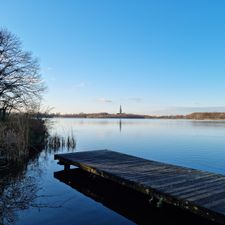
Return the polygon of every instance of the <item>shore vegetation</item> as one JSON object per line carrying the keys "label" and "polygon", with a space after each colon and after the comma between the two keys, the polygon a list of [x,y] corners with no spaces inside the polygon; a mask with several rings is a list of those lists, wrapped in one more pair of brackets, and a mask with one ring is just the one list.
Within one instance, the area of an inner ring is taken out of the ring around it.
{"label": "shore vegetation", "polygon": [[0,164],[4,164],[4,159],[9,159],[20,158],[28,155],[30,150],[31,151],[37,150],[43,141],[47,133],[47,129],[44,121],[37,116],[39,111],[43,95],[46,89],[41,77],[39,63],[36,57],[34,57],[32,53],[23,49],[20,39],[15,35],[6,29],[0,29]]}

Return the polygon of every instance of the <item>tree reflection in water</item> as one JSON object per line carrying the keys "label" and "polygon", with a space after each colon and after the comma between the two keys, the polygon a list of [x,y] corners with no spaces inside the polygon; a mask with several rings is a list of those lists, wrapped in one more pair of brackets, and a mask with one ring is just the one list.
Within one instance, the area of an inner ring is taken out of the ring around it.
{"label": "tree reflection in water", "polygon": [[0,201],[1,209],[0,214],[1,212],[0,218],[2,218],[1,224],[2,224],[6,225],[15,223],[17,217],[16,216],[16,211],[19,210],[23,210],[28,208],[33,205],[35,200],[38,196],[37,197],[38,186],[36,185],[35,178],[33,177],[24,177],[20,179],[16,179],[11,182],[4,187],[1,193],[1,197]]}
{"label": "tree reflection in water", "polygon": [[[15,161],[15,155],[12,156],[13,160],[7,159],[7,165],[1,166],[0,164],[0,225],[11,225],[16,223],[17,219],[17,213],[18,211],[27,209],[31,207],[40,208],[57,208],[61,205],[52,205],[46,202],[42,203],[41,199],[52,196],[42,196],[38,195],[38,191],[42,189],[41,188],[36,179],[36,177],[40,177],[42,173],[38,164],[38,159],[41,153],[45,152],[45,155],[52,152],[57,152],[69,148],[70,151],[75,149],[76,144],[73,138],[72,142],[73,146],[68,146],[65,144],[57,143],[57,146],[51,146],[48,140],[43,144],[40,149],[34,151],[30,151],[26,157],[19,157]],[[49,137],[49,140],[56,139],[56,136],[52,137]],[[65,140],[61,136],[60,141]],[[67,140],[71,137],[67,137],[65,139]],[[43,160],[46,158],[44,156]]]}

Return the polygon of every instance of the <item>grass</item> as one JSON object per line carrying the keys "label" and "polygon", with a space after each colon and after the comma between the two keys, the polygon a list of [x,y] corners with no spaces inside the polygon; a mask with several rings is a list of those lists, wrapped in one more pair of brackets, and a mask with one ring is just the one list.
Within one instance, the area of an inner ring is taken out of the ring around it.
{"label": "grass", "polygon": [[10,116],[5,122],[0,121],[0,167],[4,165],[6,161],[22,161],[26,158],[31,157],[36,154],[41,152],[42,150],[53,151],[55,152],[61,149],[74,150],[76,147],[76,143],[75,136],[72,131],[68,136],[61,136],[57,134],[49,135],[45,120],[35,118],[31,117],[26,114],[18,114]]}
{"label": "grass", "polygon": [[44,121],[37,119],[32,118],[27,115],[23,114],[17,114],[11,116],[4,122],[0,121],[0,157],[12,160],[17,160],[28,156],[33,151],[37,151],[43,146],[43,141],[47,134],[47,129],[44,123]]}
{"label": "grass", "polygon": [[74,150],[76,147],[76,142],[75,137],[73,133],[72,133],[66,137],[61,136],[57,134],[55,134],[51,136],[47,139],[46,146],[45,144],[46,149],[50,150],[53,149],[55,151],[60,149],[67,148],[69,150]]}

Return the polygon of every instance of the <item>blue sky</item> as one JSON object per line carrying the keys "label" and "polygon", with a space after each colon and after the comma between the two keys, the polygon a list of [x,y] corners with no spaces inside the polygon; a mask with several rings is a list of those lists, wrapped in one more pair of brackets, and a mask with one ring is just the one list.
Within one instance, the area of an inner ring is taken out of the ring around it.
{"label": "blue sky", "polygon": [[221,0],[212,1],[206,0],[147,0],[65,0],[61,1],[53,0],[42,0],[36,1],[22,0],[8,1],[0,0],[1,11],[0,16],[0,26],[5,27],[20,38],[26,50],[31,50],[40,60],[42,74],[49,91],[45,95],[45,104],[54,107],[55,112],[69,113],[90,112],[118,112],[121,103],[125,112],[150,114],[155,113],[187,113],[193,111],[225,111],[225,1]]}

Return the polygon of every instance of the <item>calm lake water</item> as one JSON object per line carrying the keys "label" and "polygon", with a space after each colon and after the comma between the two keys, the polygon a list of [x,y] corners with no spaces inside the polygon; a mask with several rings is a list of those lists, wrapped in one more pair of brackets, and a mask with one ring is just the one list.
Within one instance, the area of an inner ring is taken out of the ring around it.
{"label": "calm lake water", "polygon": [[[125,119],[121,120],[115,119],[55,119],[51,129],[52,134],[56,133],[65,136],[69,134],[74,133],[77,143],[75,151],[82,151],[102,149],[109,149],[149,159],[213,172],[225,174],[225,121],[206,121],[172,120],[147,120]],[[86,224],[90,225],[121,224],[135,224],[134,220],[127,218],[104,204],[100,198],[99,202],[87,196],[87,190],[83,187],[73,188],[58,179],[54,177],[54,172],[64,169],[54,159],[54,152],[43,151],[36,160],[31,161],[28,166],[23,175],[17,182],[21,182],[21,185],[28,180],[35,186],[31,192],[28,188],[29,193],[34,192],[35,197],[24,210],[18,210],[15,206],[11,211],[11,217],[14,217],[15,224],[22,225],[29,225],[52,224],[56,225],[69,224]],[[62,149],[58,152],[67,152],[67,149]]]}

